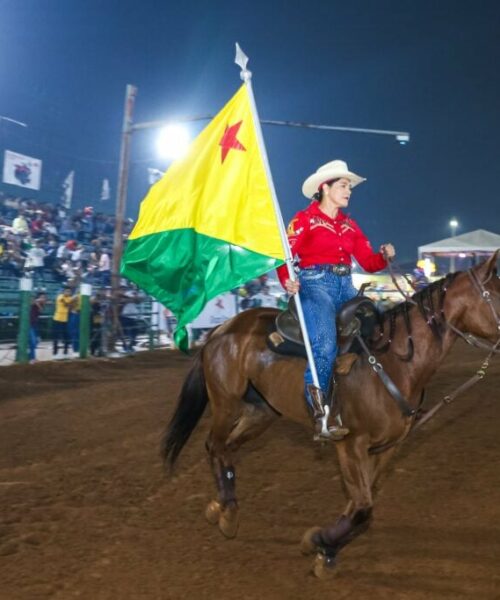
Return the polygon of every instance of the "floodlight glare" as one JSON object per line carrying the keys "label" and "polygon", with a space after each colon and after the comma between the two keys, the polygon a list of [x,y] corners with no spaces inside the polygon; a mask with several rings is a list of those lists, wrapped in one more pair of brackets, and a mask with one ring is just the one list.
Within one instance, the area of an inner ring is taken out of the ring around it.
{"label": "floodlight glare", "polygon": [[190,136],[188,131],[184,126],[173,124],[164,127],[160,132],[157,141],[157,150],[160,157],[173,160],[180,158],[185,155],[189,147],[190,141]]}
{"label": "floodlight glare", "polygon": [[410,135],[406,133],[396,134],[396,140],[402,145],[406,145],[410,140]]}

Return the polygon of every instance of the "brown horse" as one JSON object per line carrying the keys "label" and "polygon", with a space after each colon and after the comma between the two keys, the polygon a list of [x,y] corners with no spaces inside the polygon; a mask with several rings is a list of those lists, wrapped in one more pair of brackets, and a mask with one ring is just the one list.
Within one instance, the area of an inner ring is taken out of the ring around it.
{"label": "brown horse", "polygon": [[[265,342],[278,311],[274,309],[252,309],[238,315],[214,330],[199,353],[184,383],[176,410],[165,434],[163,453],[165,460],[172,466],[210,401],[212,417],[211,428],[206,445],[218,492],[218,499],[209,503],[206,510],[207,520],[218,525],[225,537],[235,537],[238,525],[238,507],[235,488],[234,454],[243,443],[257,437],[281,416],[302,424],[312,430],[312,420],[306,408],[303,379],[305,359],[280,356],[269,349]],[[498,251],[490,260],[468,271],[447,276],[414,295],[411,302],[404,302],[386,313],[385,318],[391,325],[391,342],[388,348],[379,332],[378,347],[386,346],[386,352],[376,353],[378,360],[413,409],[418,407],[424,387],[449,351],[459,335],[471,334],[496,343],[500,334],[500,280],[495,273]],[[314,570],[318,577],[331,572],[338,551],[370,526],[377,482],[400,441],[404,439],[414,424],[415,416],[405,417],[368,362],[366,356],[361,356],[354,364],[349,375],[339,377],[337,396],[340,400],[342,419],[352,433],[335,444],[348,502],[341,516],[332,524],[311,529],[304,536],[301,547],[304,552],[317,553]],[[408,353],[408,326],[412,332],[413,349]]]}

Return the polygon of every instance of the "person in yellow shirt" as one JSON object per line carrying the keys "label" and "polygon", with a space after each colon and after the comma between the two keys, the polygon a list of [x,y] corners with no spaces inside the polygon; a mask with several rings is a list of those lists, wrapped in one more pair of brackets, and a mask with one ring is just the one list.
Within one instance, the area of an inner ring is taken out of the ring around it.
{"label": "person in yellow shirt", "polygon": [[70,342],[68,331],[68,327],[69,311],[73,301],[72,292],[71,287],[65,287],[62,292],[57,296],[55,304],[55,311],[53,317],[53,358],[56,359],[63,358],[58,355],[59,345],[60,340],[64,347],[64,356],[68,356],[68,349]]}

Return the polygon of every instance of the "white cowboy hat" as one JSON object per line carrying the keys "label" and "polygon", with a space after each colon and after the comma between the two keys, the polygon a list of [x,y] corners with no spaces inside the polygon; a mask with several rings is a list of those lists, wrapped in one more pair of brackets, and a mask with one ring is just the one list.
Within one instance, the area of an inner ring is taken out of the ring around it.
{"label": "white cowboy hat", "polygon": [[352,188],[353,187],[367,180],[354,173],[349,171],[347,163],[341,160],[334,160],[319,167],[317,171],[306,179],[303,184],[302,189],[303,194],[308,198],[312,198],[315,193],[318,192],[321,185],[333,179],[346,178],[350,180]]}

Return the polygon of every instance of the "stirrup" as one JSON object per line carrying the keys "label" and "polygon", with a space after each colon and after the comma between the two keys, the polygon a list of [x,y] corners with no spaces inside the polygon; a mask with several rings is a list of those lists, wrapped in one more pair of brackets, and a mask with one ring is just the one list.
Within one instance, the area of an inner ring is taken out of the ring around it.
{"label": "stirrup", "polygon": [[340,417],[336,417],[337,424],[328,426],[328,420],[330,412],[329,405],[324,405],[325,415],[316,419],[315,422],[315,433],[313,437],[314,441],[322,442],[329,441],[339,441],[349,434],[350,430],[342,425]]}
{"label": "stirrup", "polygon": [[327,440],[339,441],[349,434],[349,429],[343,427],[343,425],[339,414],[336,418],[336,425],[330,426],[328,424],[330,413],[330,406],[326,403],[323,391],[312,384],[307,384],[307,392],[311,400],[313,413],[313,418],[315,422],[315,430],[314,441],[329,441]]}

